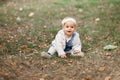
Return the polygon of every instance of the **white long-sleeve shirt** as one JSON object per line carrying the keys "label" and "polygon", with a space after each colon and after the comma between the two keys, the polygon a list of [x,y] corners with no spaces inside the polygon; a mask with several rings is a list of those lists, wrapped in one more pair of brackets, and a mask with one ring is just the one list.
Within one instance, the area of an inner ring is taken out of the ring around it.
{"label": "white long-sleeve shirt", "polygon": [[[66,36],[67,35],[65,35],[63,30],[60,30],[57,34],[55,38],[52,42],[52,44],[57,52],[58,52],[58,56],[59,55],[65,54],[65,51],[64,51],[66,44],[66,39],[67,41]],[[74,32],[75,34],[74,38],[72,42],[73,48],[72,46],[72,50],[76,50],[81,52],[81,46],[82,48],[80,38],[78,33],[76,32]]]}

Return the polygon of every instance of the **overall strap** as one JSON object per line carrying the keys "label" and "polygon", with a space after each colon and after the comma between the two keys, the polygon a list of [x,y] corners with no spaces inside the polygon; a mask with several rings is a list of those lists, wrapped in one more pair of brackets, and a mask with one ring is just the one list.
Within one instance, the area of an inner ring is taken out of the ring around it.
{"label": "overall strap", "polygon": [[73,45],[72,46],[72,42],[75,36],[75,33],[73,33],[71,38],[67,43],[66,41],[66,46],[64,50],[65,51],[70,51],[71,50]]}
{"label": "overall strap", "polygon": [[71,39],[68,41],[72,42],[75,36],[75,31],[72,35]]}

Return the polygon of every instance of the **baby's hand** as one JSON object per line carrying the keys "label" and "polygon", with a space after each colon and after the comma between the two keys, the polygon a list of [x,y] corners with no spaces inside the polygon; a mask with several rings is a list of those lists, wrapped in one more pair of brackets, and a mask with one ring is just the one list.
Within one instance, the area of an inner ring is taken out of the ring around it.
{"label": "baby's hand", "polygon": [[62,58],[67,58],[66,54],[63,54],[59,56]]}

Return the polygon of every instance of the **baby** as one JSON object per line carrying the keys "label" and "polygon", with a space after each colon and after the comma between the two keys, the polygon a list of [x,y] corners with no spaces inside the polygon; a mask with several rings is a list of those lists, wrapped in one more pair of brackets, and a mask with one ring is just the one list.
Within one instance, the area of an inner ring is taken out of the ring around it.
{"label": "baby", "polygon": [[82,51],[81,53],[81,46],[82,48],[81,43],[79,36],[79,35],[76,31],[76,26],[77,24],[75,19],[70,17],[67,17],[63,19],[62,22],[62,29],[58,31],[58,32],[54,40],[53,40],[49,49],[48,52],[43,52],[42,51],[41,56],[46,57],[50,57],[56,52],[57,52],[59,57],[63,58],[67,58],[67,55],[65,54],[70,53],[71,53],[72,56],[79,56],[83,57],[84,55]]}

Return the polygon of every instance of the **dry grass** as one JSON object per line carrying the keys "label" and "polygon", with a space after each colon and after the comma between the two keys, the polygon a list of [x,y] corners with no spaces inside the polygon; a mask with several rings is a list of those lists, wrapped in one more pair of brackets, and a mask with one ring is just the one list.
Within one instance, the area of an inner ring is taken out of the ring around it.
{"label": "dry grass", "polygon": [[[107,0],[103,1],[99,0],[96,1],[92,0],[55,0],[18,0],[4,0],[0,2],[0,80],[119,80],[120,78],[119,69],[120,71],[120,60],[119,62],[120,54],[120,38],[119,40],[120,34],[120,28],[119,23],[120,18],[119,13],[120,13],[119,6],[119,0]],[[80,34],[83,46],[82,50],[86,53],[84,58],[75,57],[71,57],[64,59],[59,58],[55,55],[53,58],[49,59],[41,58],[40,52],[44,50],[46,51],[58,30],[61,29],[61,20],[66,16],[70,16],[74,17],[78,21],[78,25],[77,30]],[[118,48],[114,50],[107,51],[102,48],[107,45],[109,44],[118,46]]]}

